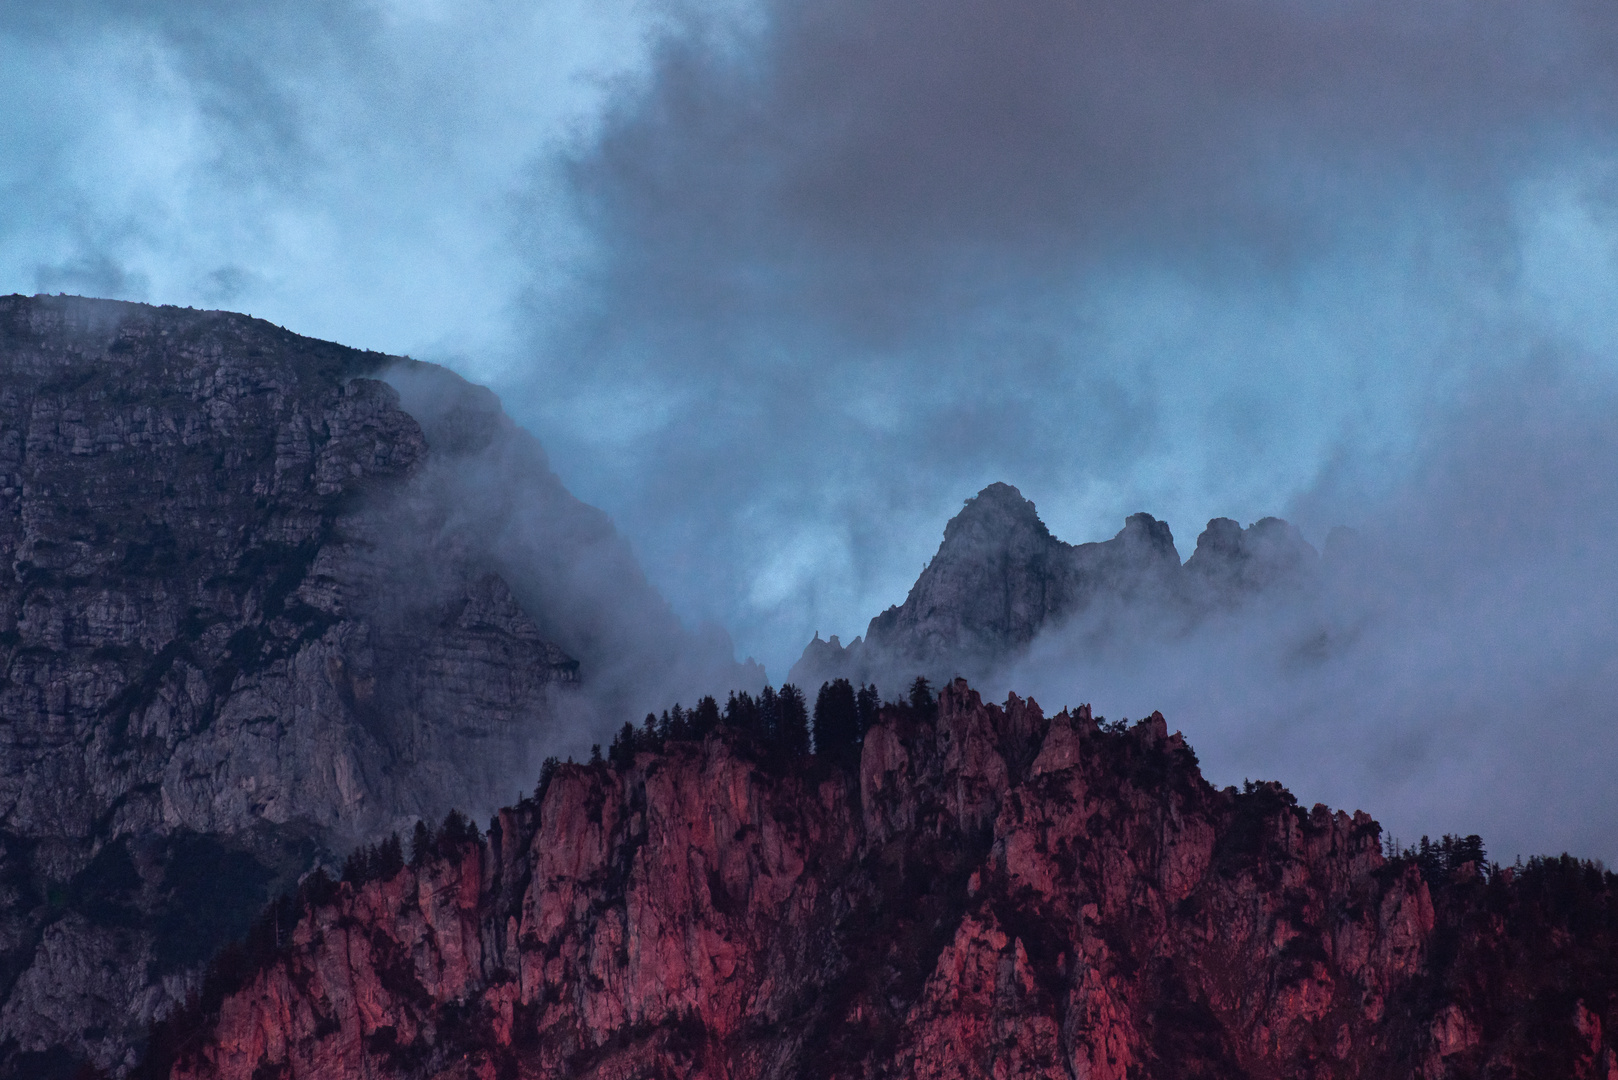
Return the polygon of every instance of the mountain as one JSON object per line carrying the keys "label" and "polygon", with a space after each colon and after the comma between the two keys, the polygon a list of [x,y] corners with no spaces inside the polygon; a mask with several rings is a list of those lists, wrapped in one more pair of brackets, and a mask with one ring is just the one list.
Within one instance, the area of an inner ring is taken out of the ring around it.
{"label": "mountain", "polygon": [[803,755],[804,699],[784,692],[728,709],[752,727],[727,726],[711,704],[617,739],[606,762],[541,764],[548,752],[578,752],[645,708],[763,682],[719,631],[688,631],[649,584],[605,514],[574,499],[491,393],[435,366],[303,338],[247,316],[67,298],[1,297],[0,315],[0,1078],[172,1077],[756,1077],[1009,1076],[1618,1077],[1618,878],[1569,858],[1495,868],[1475,836],[1385,852],[1372,818],[1301,807],[1276,783],[1215,790],[1159,715],[1132,727],[1011,698],[998,708],[943,672],[1012,660],[1054,626],[1083,628],[1097,640],[1137,623],[1166,634],[1263,597],[1311,587],[1320,559],[1285,522],[1212,522],[1183,566],[1165,524],[1137,514],[1113,541],[1075,546],[1054,539],[1016,489],[994,485],[964,507],[917,587],[855,644],[818,643],[833,662],[939,676],[945,691],[870,715],[870,698],[844,700],[837,753]]}
{"label": "mountain", "polygon": [[159,1032],[146,1074],[188,1080],[474,1077],[701,1078],[1186,1078],[1615,1077],[1618,1065],[1618,876],[1565,857],[1508,869],[1490,865],[1476,836],[1385,853],[1378,824],[1366,814],[1303,808],[1275,782],[1218,790],[1204,782],[1191,749],[1157,714],[1130,727],[1078,711],[1047,718],[1032,700],[988,706],[961,680],[930,703],[885,707],[850,772],[819,759],[778,760],[735,728],[640,751],[629,761],[560,767],[534,798],[500,812],[488,830],[419,837],[410,866],[394,853],[340,883],[312,882],[262,920],[247,946],[216,967],[204,994]]}
{"label": "mountain", "polygon": [[201,966],[272,898],[358,842],[459,808],[486,812],[530,788],[546,746],[587,745],[602,716],[681,693],[753,684],[759,673],[734,665],[728,640],[688,633],[648,583],[605,515],[568,495],[535,441],[505,417],[493,395],[438,367],[306,339],[246,316],[70,298],[0,297],[0,1077],[72,1076],[82,1062],[119,1073],[134,1063],[148,1022],[196,988]]}
{"label": "mountain", "polygon": [[1315,571],[1319,556],[1291,524],[1269,517],[1244,529],[1228,518],[1210,520],[1191,557],[1182,567],[1169,526],[1145,513],[1132,514],[1113,540],[1072,546],[1054,537],[1038,516],[1034,504],[1006,483],[984,487],[946,526],[941,545],[902,603],[872,618],[865,635],[844,646],[837,638],[812,640],[789,674],[789,681],[812,690],[838,677],[898,689],[920,674],[940,683],[961,674],[980,679],[1025,651],[1040,633],[1084,617],[1093,621],[1092,635],[1097,640],[1150,626],[1153,633],[1178,633],[1203,617],[1269,590],[1305,587]]}

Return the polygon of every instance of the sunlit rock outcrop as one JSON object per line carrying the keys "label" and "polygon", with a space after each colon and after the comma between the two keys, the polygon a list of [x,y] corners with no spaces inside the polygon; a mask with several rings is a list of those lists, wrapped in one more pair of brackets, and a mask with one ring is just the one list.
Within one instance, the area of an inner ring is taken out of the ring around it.
{"label": "sunlit rock outcrop", "polygon": [[288,901],[285,929],[264,930],[191,1012],[161,1033],[151,1073],[195,1080],[263,1080],[267,1077],[1083,1077],[1267,1077],[1612,1076],[1618,1011],[1618,879],[1567,859],[1512,872],[1465,861],[1384,857],[1378,825],[1365,814],[1301,808],[1278,783],[1218,790],[1203,781],[1190,748],[1157,714],[1132,726],[1100,723],[1084,709],[1047,718],[1031,700],[989,706],[958,681],[932,707],[890,706],[866,735],[857,772],[810,761],[781,762],[731,728],[614,765],[564,765],[537,796],[499,814],[485,836],[426,840],[416,866],[393,865]]}

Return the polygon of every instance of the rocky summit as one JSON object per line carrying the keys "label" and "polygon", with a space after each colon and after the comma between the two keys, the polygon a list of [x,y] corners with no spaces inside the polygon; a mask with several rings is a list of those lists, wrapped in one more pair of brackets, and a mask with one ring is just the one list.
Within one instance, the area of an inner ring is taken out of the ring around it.
{"label": "rocky summit", "polygon": [[504,417],[492,395],[439,368],[299,337],[245,316],[69,298],[0,298],[0,1077],[73,1076],[83,1066],[121,1074],[137,1061],[148,1024],[194,990],[206,960],[303,874],[361,841],[456,808],[491,809],[532,787],[542,741],[596,699],[632,705],[635,689],[614,674],[633,667],[658,694],[696,659],[718,680],[732,674],[727,643],[692,639],[651,589],[604,515],[567,495],[533,441]]}
{"label": "rocky summit", "polygon": [[780,760],[736,728],[642,750],[627,760],[560,767],[535,796],[499,813],[485,834],[417,835],[412,861],[385,850],[343,882],[312,881],[262,920],[247,944],[216,966],[204,992],[158,1031],[147,1074],[180,1080],[396,1078],[1085,1078],[1387,1078],[1618,1077],[1618,876],[1564,857],[1509,870],[1487,864],[1475,836],[1390,855],[1369,815],[1300,806],[1278,783],[1215,790],[1201,777],[1193,751],[1157,714],[1129,727],[1076,710],[1047,717],[1032,700],[990,705],[959,681],[936,700],[884,707],[851,769],[814,759]]}
{"label": "rocky summit", "polygon": [[919,674],[942,681],[961,673],[982,678],[1023,653],[1041,632],[1088,618],[1088,635],[1099,644],[1142,633],[1177,634],[1201,619],[1266,593],[1309,586],[1320,558],[1295,527],[1278,518],[1266,518],[1246,528],[1227,518],[1210,520],[1191,558],[1182,566],[1169,525],[1143,512],[1129,516],[1122,531],[1108,541],[1071,545],[1053,536],[1017,488],[998,482],[983,489],[946,525],[941,545],[902,603],[871,618],[866,634],[847,644],[815,636],[789,674],[791,681],[812,689],[835,677],[899,688]]}

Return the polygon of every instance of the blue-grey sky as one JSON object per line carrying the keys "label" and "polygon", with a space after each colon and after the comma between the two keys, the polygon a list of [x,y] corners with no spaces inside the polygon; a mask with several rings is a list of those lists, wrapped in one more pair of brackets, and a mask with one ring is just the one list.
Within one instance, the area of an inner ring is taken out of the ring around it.
{"label": "blue-grey sky", "polygon": [[[1185,555],[1208,517],[1292,516],[1316,542],[1337,522],[1391,530],[1418,506],[1441,505],[1406,548],[1417,563],[1520,524],[1524,504],[1564,523],[1573,548],[1543,549],[1545,589],[1513,601],[1540,620],[1554,603],[1611,601],[1614,586],[1586,555],[1613,549],[1612,522],[1572,498],[1480,501],[1524,384],[1569,410],[1609,394],[1618,377],[1618,8],[1605,0],[1170,0],[1142,5],[1086,0],[727,0],[704,4],[631,0],[264,0],[74,0],[46,5],[0,0],[0,291],[67,291],[247,311],[304,333],[443,362],[497,389],[577,495],[608,510],[682,617],[719,622],[779,679],[813,631],[851,636],[906,591],[963,499],[995,479],[1016,484],[1066,540],[1109,537],[1137,509],[1169,520]],[[1508,473],[1575,477],[1569,491],[1608,492],[1618,478],[1596,435],[1561,436],[1552,424]],[[1581,615],[1592,649],[1611,622]],[[1548,690],[1521,707],[1552,709]]]}

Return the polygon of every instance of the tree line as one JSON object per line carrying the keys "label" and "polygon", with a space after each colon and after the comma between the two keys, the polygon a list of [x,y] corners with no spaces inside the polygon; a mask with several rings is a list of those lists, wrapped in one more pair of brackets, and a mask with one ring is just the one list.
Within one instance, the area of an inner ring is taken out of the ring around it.
{"label": "tree line", "polygon": [[[626,769],[640,752],[659,752],[671,741],[701,741],[722,725],[750,734],[775,756],[792,761],[812,754],[844,765],[856,762],[866,731],[876,723],[881,710],[899,703],[884,702],[875,684],[856,686],[842,677],[822,684],[811,712],[802,689],[788,682],[777,689],[767,685],[755,696],[747,692],[731,692],[722,709],[712,695],[703,698],[689,711],[677,703],[660,715],[648,713],[640,726],[627,722],[618,730],[603,759],[599,745],[592,748],[591,763],[605,762]],[[912,685],[906,705],[929,713],[936,705],[928,680],[918,677]],[[539,797],[561,762],[551,757],[542,768]]]}
{"label": "tree line", "polygon": [[1424,834],[1417,845],[1404,846],[1397,838],[1388,837],[1384,841],[1384,856],[1391,862],[1414,862],[1430,884],[1439,884],[1468,864],[1480,875],[1486,876],[1498,871],[1499,867],[1487,861],[1485,848],[1481,837],[1475,834],[1464,836],[1445,834],[1436,842]]}

